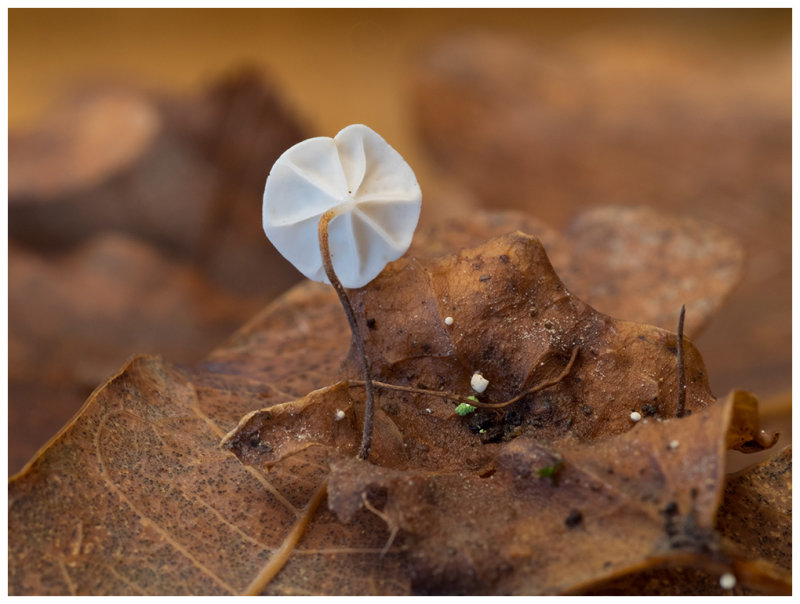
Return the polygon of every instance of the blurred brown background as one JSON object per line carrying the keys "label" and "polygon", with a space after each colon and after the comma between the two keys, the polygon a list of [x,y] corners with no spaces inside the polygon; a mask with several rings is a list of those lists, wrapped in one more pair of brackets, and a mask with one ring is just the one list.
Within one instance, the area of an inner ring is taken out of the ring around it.
{"label": "blurred brown background", "polygon": [[646,205],[708,221],[740,238],[749,255],[745,276],[717,318],[696,341],[705,358],[715,394],[742,386],[769,400],[786,424],[791,376],[791,10],[621,10],[135,9],[10,9],[9,18],[9,471],[16,471],[76,411],[89,393],[135,352],[158,353],[177,363],[194,363],[299,277],[269,246],[260,227],[261,189],[272,162],[287,147],[308,136],[332,136],[347,124],[361,122],[381,133],[414,167],[424,193],[424,225],[476,208],[523,209],[561,229],[584,208],[607,204]]}

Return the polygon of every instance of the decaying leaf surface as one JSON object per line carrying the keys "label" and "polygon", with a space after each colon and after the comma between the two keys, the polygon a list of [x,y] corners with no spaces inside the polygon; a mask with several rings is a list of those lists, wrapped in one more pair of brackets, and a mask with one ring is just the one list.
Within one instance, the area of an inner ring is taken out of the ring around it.
{"label": "decaying leaf surface", "polygon": [[[724,475],[724,453],[728,446],[771,446],[772,440],[759,435],[754,399],[743,394],[712,406],[699,355],[689,352],[691,419],[674,420],[675,382],[674,337],[656,328],[610,320],[568,294],[552,271],[538,240],[514,233],[426,266],[416,260],[396,262],[372,283],[352,295],[355,304],[364,308],[366,345],[374,377],[401,386],[426,386],[467,394],[471,371],[480,368],[491,383],[484,402],[499,402],[528,387],[534,375],[543,369],[546,377],[575,345],[582,351],[574,368],[560,383],[502,415],[480,411],[467,420],[457,417],[450,402],[393,391],[382,392],[371,465],[353,459],[360,424],[354,396],[344,383],[293,402],[248,414],[224,442],[246,462],[292,476],[300,463],[330,464],[329,504],[347,522],[375,495],[381,502],[390,533],[402,531],[415,592],[432,593],[558,593],[580,590],[596,581],[675,556],[702,556],[717,544],[713,526]],[[630,410],[644,407],[650,418],[631,430]],[[456,320],[449,328],[442,320],[446,312]],[[552,467],[553,479],[538,474]]]}
{"label": "decaying leaf surface", "polygon": [[604,206],[581,212],[563,232],[521,212],[470,213],[422,232],[415,240],[410,255],[416,257],[432,257],[480,244],[489,236],[499,236],[515,229],[534,236],[541,241],[556,272],[571,292],[600,312],[612,316],[675,330],[677,310],[684,303],[687,309],[685,332],[691,338],[701,333],[741,277],[744,266],[744,249],[737,239],[711,224],[683,215],[673,215],[643,207]]}
{"label": "decaying leaf surface", "polygon": [[[461,418],[440,408],[422,411],[391,395],[380,399],[389,410],[376,418],[375,464],[354,460],[360,425],[347,384],[343,382],[298,400],[248,415],[223,443],[254,467],[267,467],[279,481],[306,474],[312,466],[320,482],[330,466],[329,505],[347,526],[359,527],[363,510],[380,506],[387,541],[399,533],[415,593],[548,593],[581,592],[623,574],[671,562],[682,565],[726,569],[714,559],[723,548],[713,529],[724,477],[725,434],[750,431],[752,439],[759,431],[752,414],[755,399],[739,392],[684,419],[646,420],[627,432],[592,444],[567,437],[545,444],[526,435],[502,444],[480,445],[478,435],[470,434]],[[557,468],[550,478],[547,468]]]}
{"label": "decaying leaf surface", "polygon": [[786,447],[777,455],[753,467],[744,469],[729,477],[725,487],[724,498],[718,517],[718,528],[721,534],[737,544],[753,559],[762,559],[772,562],[787,571],[791,570],[792,547],[792,447]]}
{"label": "decaying leaf surface", "polygon": [[[791,594],[791,491],[791,447],[787,447],[771,458],[727,477],[722,501],[717,515],[716,528],[730,549],[737,552],[739,559],[739,575],[749,574],[757,584],[753,586],[741,581],[731,590],[721,588],[718,574],[702,568],[665,568],[651,569],[600,583],[587,593],[597,595],[631,594],[660,595],[756,595],[767,591],[784,595]],[[757,563],[759,561],[770,562],[771,566]],[[752,568],[748,561],[753,561]]]}
{"label": "decaying leaf surface", "polygon": [[[433,44],[421,58],[415,77],[415,105],[418,127],[432,154],[449,174],[479,197],[486,208],[521,208],[557,227],[568,225],[582,210],[602,204],[643,204],[716,224],[743,241],[750,261],[741,284],[700,341],[719,392],[745,387],[768,396],[791,388],[792,145],[791,140],[791,36],[788,19],[780,33],[759,49],[739,47],[741,61],[719,47],[699,62],[697,52],[678,37],[648,37],[645,44],[626,36],[594,29],[569,37],[569,44],[543,43],[480,31],[458,32]],[[586,294],[571,283],[553,256],[555,267],[577,295]],[[617,314],[587,298],[598,310],[630,320],[634,315]]]}
{"label": "decaying leaf surface", "polygon": [[[687,534],[686,515],[696,508],[700,538],[688,544],[706,543],[720,489],[728,423],[757,439],[752,413],[740,421],[731,404],[713,403],[698,352],[686,341],[689,417],[672,420],[676,386],[675,335],[657,328],[613,320],[597,313],[568,293],[553,272],[538,241],[518,233],[437,261],[400,260],[369,287],[352,293],[357,306],[363,303],[375,371],[383,380],[467,392],[470,371],[481,368],[492,381],[485,400],[494,401],[559,374],[577,346],[576,364],[561,381],[499,414],[483,410],[461,419],[450,400],[381,390],[372,464],[351,460],[359,435],[362,390],[337,380],[350,338],[331,290],[305,283],[272,305],[195,370],[180,370],[153,357],[136,358],[91,397],[76,418],[11,482],[9,494],[9,592],[14,593],[238,593],[245,589],[288,537],[312,495],[327,479],[330,507],[317,511],[285,567],[267,587],[267,593],[393,594],[429,592],[536,593],[582,588],[598,577],[590,573],[570,578],[564,564],[608,536],[603,526],[627,527],[637,519],[630,558],[606,544],[601,576],[647,563],[647,555],[672,551],[669,536]],[[551,558],[536,544],[563,535],[574,548]],[[439,324],[444,310],[456,318],[452,333]],[[591,493],[598,499],[592,511],[574,503]],[[632,400],[646,418],[638,426],[630,420]],[[539,565],[551,565],[553,579],[543,578]],[[533,510],[544,523],[529,523]]]}
{"label": "decaying leaf surface", "polygon": [[[616,207],[596,208],[579,214],[564,232],[564,239],[569,255],[569,264],[563,268],[554,263],[556,270],[574,294],[604,313],[669,329],[675,329],[675,308],[679,303],[686,305],[686,332],[691,338],[701,332],[740,279],[744,268],[745,252],[740,242],[712,224],[700,221],[685,215],[671,215],[642,207]],[[619,300],[625,300],[621,308]]]}
{"label": "decaying leaf surface", "polygon": [[[568,291],[553,270],[539,240],[518,232],[491,240],[483,246],[462,251],[427,266],[413,259],[392,264],[383,274],[352,295],[353,305],[364,309],[362,330],[373,376],[383,381],[410,386],[420,383],[434,389],[470,394],[470,376],[479,370],[491,383],[482,398],[497,404],[561,372],[575,347],[578,351],[577,364],[559,387],[538,398],[540,407],[546,402],[542,424],[548,438],[566,430],[587,438],[617,433],[630,428],[630,411],[645,409],[645,414],[673,417],[677,400],[676,340],[673,334],[657,328],[615,320],[597,312]],[[689,407],[703,407],[713,400],[707,385],[705,369],[696,349],[686,344]],[[455,320],[450,327],[443,322],[448,315]],[[355,375],[357,363],[353,357],[349,363]],[[391,287],[394,293],[388,297],[384,291]],[[525,407],[524,401],[515,411]]]}
{"label": "decaying leaf surface", "polygon": [[[282,493],[259,472],[241,464],[233,455],[217,446],[224,431],[199,408],[197,390],[184,374],[155,357],[137,357],[93,395],[72,423],[11,484],[9,499],[9,592],[21,594],[230,594],[242,591],[286,535],[302,506],[304,490]],[[315,520],[293,566],[273,585],[273,590],[342,593],[367,593],[370,589],[399,592],[403,586],[394,586],[397,564],[391,557],[377,561],[381,535],[376,526],[366,533],[348,531],[346,543],[337,543],[342,531],[330,514],[322,512]],[[363,574],[369,585],[348,574],[345,584],[336,584],[336,573],[327,573],[337,565],[364,566],[368,559],[370,574]],[[302,487],[314,478],[305,474],[289,487]]]}
{"label": "decaying leaf surface", "polygon": [[167,96],[117,82],[84,83],[51,109],[41,122],[9,135],[9,202],[8,206],[10,319],[9,472],[16,472],[80,407],[90,393],[134,353],[157,353],[178,363],[196,363],[255,312],[299,280],[300,276],[264,238],[260,222],[265,166],[271,165],[284,149],[304,138],[303,128],[283,105],[278,91],[258,69],[244,67],[216,76],[203,89],[182,97]]}
{"label": "decaying leaf surface", "polygon": [[[9,257],[9,312],[12,319],[9,326],[9,379],[11,390],[9,445],[9,467],[17,472],[38,448],[74,414],[90,393],[133,354],[159,352],[178,363],[195,363],[259,308],[255,302],[218,289],[197,270],[170,259],[148,243],[120,233],[99,235],[69,254],[54,261],[20,248]],[[45,420],[50,430],[39,430]]]}

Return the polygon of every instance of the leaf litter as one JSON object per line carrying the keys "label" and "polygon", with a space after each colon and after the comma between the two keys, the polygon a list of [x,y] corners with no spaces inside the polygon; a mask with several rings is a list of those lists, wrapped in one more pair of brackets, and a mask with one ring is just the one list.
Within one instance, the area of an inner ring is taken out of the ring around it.
{"label": "leaf litter", "polygon": [[[304,283],[271,305],[196,369],[180,369],[153,357],[137,357],[92,395],[81,411],[9,485],[9,593],[202,594],[246,592],[283,547],[287,560],[262,587],[269,594],[538,593],[584,593],[606,581],[655,566],[672,565],[720,572],[742,565],[740,551],[714,529],[724,482],[725,449],[758,450],[772,445],[776,437],[760,431],[755,399],[739,392],[717,402],[710,391],[702,358],[689,341],[684,342],[688,417],[676,419],[677,382],[676,335],[664,329],[612,319],[577,299],[557,277],[538,238],[511,233],[440,259],[400,259],[366,287],[349,293],[360,311],[373,377],[383,383],[471,395],[470,376],[479,369],[491,384],[476,400],[491,406],[539,383],[547,386],[502,409],[480,408],[465,418],[455,414],[456,402],[443,397],[380,388],[373,451],[368,462],[354,460],[364,407],[357,363],[346,361],[348,332],[330,289]],[[769,576],[772,591],[789,581],[769,559],[747,581]],[[310,514],[309,501],[321,501],[327,488],[327,501]],[[629,418],[635,409],[644,416],[637,424]]]}

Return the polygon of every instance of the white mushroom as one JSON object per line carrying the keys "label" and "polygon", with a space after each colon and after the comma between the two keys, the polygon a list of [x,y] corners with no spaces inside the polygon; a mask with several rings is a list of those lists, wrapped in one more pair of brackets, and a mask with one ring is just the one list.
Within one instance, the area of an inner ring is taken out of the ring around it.
{"label": "white mushroom", "polygon": [[489,385],[489,381],[485,378],[484,378],[480,372],[475,372],[471,379],[471,386],[473,390],[479,393],[483,393]]}
{"label": "white mushroom", "polygon": [[357,124],[346,127],[333,138],[321,137],[306,140],[285,151],[275,163],[267,179],[263,200],[262,220],[265,233],[281,254],[308,278],[333,285],[347,316],[362,363],[366,396],[362,441],[358,457],[366,460],[370,451],[373,416],[373,394],[368,362],[354,311],[344,288],[361,288],[378,275],[388,263],[400,257],[409,247],[420,214],[421,192],[414,173],[401,156],[376,133],[366,126]]}
{"label": "white mushroom", "polygon": [[278,158],[267,179],[263,202],[263,227],[267,236],[281,254],[309,279],[329,283],[323,265],[318,239],[318,223],[325,212],[337,210],[328,227],[330,253],[335,273],[345,288],[363,287],[377,276],[387,264],[403,255],[409,246],[420,215],[421,191],[413,171],[398,152],[368,126],[357,124],[344,128],[334,138],[320,137],[305,140],[287,150]]}
{"label": "white mushroom", "polygon": [[719,578],[719,583],[722,589],[729,590],[733,589],[737,585],[737,580],[735,576],[731,573],[725,573]]}

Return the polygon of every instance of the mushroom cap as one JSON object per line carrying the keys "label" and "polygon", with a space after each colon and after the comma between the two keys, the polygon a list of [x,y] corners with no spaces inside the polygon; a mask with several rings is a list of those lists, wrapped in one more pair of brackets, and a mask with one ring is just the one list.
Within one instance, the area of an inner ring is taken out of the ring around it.
{"label": "mushroom cap", "polygon": [[363,287],[378,275],[388,263],[401,257],[408,248],[418,221],[421,205],[421,191],[413,172],[402,156],[368,126],[357,124],[345,127],[334,138],[318,137],[303,141],[284,152],[275,163],[267,179],[263,201],[263,227],[267,236],[279,252],[309,279],[329,283],[324,271],[318,239],[319,217],[335,207],[339,212],[328,224],[329,247],[334,271],[345,288]]}

